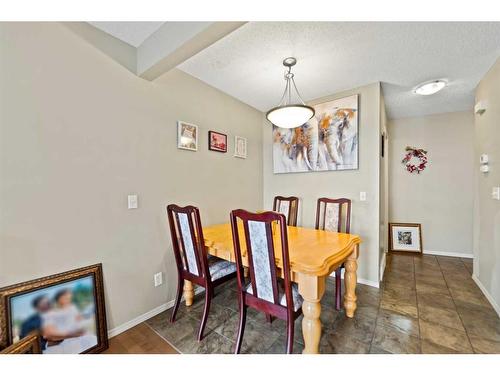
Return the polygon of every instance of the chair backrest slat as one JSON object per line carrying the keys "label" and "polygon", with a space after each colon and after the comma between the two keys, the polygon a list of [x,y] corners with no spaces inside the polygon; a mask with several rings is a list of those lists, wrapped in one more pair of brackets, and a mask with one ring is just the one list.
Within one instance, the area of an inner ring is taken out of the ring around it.
{"label": "chair backrest slat", "polygon": [[186,213],[176,213],[177,221],[179,225],[180,235],[181,233],[180,239],[185,257],[187,261],[186,267],[189,272],[194,274],[198,276],[200,275],[199,259],[195,246],[195,237],[192,228],[192,221]]}
{"label": "chair backrest slat", "polygon": [[207,256],[204,249],[204,241],[201,224],[200,214],[198,208],[191,206],[181,207],[173,204],[166,207],[169,221],[171,236],[177,267],[181,272],[181,270],[196,277],[203,277],[208,274],[208,265]]}
{"label": "chair backrest slat", "polygon": [[234,210],[231,214],[231,220],[233,235],[233,241],[236,257],[239,287],[246,292],[245,288],[247,287],[243,274],[243,267],[239,228],[238,223],[242,224],[244,234],[248,260],[251,290],[250,294],[258,298],[277,305],[280,305],[278,281],[276,269],[275,249],[273,244],[272,223],[278,221],[281,239],[281,250],[285,287],[285,291],[287,302],[293,305],[290,274],[289,267],[288,244],[286,225],[286,220],[283,214],[275,212],[265,212],[257,214],[242,210]]}
{"label": "chair backrest slat", "polygon": [[290,197],[276,196],[273,202],[273,211],[278,212],[284,214],[286,219],[287,225],[296,226],[297,224],[298,210],[299,202],[299,198],[294,196]]}
{"label": "chair backrest slat", "polygon": [[[333,199],[325,198],[319,198],[317,202],[316,217],[316,223],[315,228],[319,229],[346,233],[350,233],[351,205],[351,200],[346,198]],[[343,207],[345,207],[345,216],[344,213]]]}

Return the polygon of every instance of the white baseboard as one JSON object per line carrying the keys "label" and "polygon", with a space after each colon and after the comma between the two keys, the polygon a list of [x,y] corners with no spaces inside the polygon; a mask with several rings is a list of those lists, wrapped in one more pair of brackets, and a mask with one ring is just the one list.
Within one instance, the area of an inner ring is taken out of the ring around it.
{"label": "white baseboard", "polygon": [[463,253],[453,252],[445,252],[439,251],[425,250],[424,249],[423,254],[431,255],[444,256],[453,257],[470,258],[474,258],[474,255],[472,254]]}
{"label": "white baseboard", "polygon": [[386,265],[386,252],[384,252],[383,255],[383,257],[381,261],[379,275],[380,275],[379,280],[380,281],[382,281]]}
{"label": "white baseboard", "polygon": [[[108,330],[108,338],[111,338],[125,331],[130,329],[139,324],[147,320],[156,315],[169,309],[174,306],[175,300],[171,300],[139,316],[116,327],[112,329]],[[204,288],[195,288],[195,295],[196,295],[204,291]]]}
{"label": "white baseboard", "polygon": [[500,318],[500,307],[487,290],[483,285],[479,279],[475,274],[474,275],[473,273],[472,278],[483,293],[494,309],[497,313]]}
{"label": "white baseboard", "polygon": [[[377,282],[365,279],[359,278],[357,278],[357,283],[367,285],[372,287],[379,288],[380,287],[379,282]],[[344,275],[345,269],[342,269],[341,279],[344,279]],[[335,273],[333,273],[328,276],[335,279]]]}
{"label": "white baseboard", "polygon": [[375,282],[370,280],[362,279],[358,278],[357,281],[360,284],[362,284],[377,288],[380,288],[380,284],[379,282]]}

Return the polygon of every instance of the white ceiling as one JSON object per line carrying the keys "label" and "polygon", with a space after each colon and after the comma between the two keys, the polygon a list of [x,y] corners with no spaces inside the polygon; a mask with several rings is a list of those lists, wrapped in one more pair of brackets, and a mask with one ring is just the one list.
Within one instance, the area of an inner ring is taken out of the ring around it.
{"label": "white ceiling", "polygon": [[164,22],[88,22],[93,26],[137,48],[151,35],[161,27]]}
{"label": "white ceiling", "polygon": [[[472,109],[474,100],[474,90],[478,82],[500,55],[500,23],[421,23],[406,23],[278,22],[250,22],[181,64],[180,69],[262,111],[266,111],[277,104],[284,88],[282,58],[293,55],[299,60],[294,70],[297,85],[304,99],[309,100],[379,81],[383,82],[383,89],[388,115],[392,118],[405,117]],[[449,81],[449,86],[435,95],[424,97],[413,94],[412,90],[417,83],[441,77]]]}

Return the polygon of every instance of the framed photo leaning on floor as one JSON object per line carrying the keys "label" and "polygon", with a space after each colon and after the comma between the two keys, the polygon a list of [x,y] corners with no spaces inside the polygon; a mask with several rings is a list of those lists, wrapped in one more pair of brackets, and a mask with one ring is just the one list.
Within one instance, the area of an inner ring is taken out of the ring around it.
{"label": "framed photo leaning on floor", "polygon": [[43,354],[65,354],[98,353],[108,348],[108,339],[104,300],[102,269],[101,263],[94,265],[5,287],[0,289],[0,350],[8,347],[33,334],[40,334],[40,346]]}
{"label": "framed photo leaning on floor", "polygon": [[389,250],[392,251],[407,252],[418,253],[422,253],[422,243],[421,224],[415,223],[389,223]]}

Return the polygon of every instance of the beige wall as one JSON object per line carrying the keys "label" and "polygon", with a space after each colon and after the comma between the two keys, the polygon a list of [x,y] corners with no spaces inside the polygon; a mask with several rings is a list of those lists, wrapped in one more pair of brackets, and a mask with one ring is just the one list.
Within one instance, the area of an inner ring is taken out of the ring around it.
{"label": "beige wall", "polygon": [[[473,138],[474,128],[472,111],[441,114],[428,116],[393,120],[389,121],[390,145],[390,201],[390,222],[413,222],[422,224],[422,231],[424,252],[429,251],[462,254],[472,256],[473,170]],[[409,174],[401,163],[405,153],[405,146],[412,146],[422,148],[428,151],[428,167],[420,174]]]}
{"label": "beige wall", "polygon": [[[475,148],[474,169],[476,177],[475,194],[474,249],[474,274],[490,297],[500,315],[500,201],[492,199],[491,195],[493,186],[500,186],[500,59],[495,64],[478,85],[476,93],[476,102],[481,101],[486,102],[488,107],[484,115],[475,115]],[[490,171],[486,174],[479,172],[479,156],[484,153],[488,154],[490,159]]]}
{"label": "beige wall", "polygon": [[[109,327],[113,328],[173,299],[176,281],[176,274],[170,240],[166,228],[165,205],[172,202],[197,204],[201,209],[203,222],[207,224],[228,221],[230,208],[241,207],[255,210],[262,207],[262,113],[177,70],[171,72],[152,82],[141,79],[74,34],[69,28],[57,23],[0,23],[0,286],[22,281],[98,262],[103,263]],[[184,151],[176,149],[176,123],[179,119],[198,124],[200,128],[199,152]],[[207,132],[210,128],[229,134],[229,152],[225,154],[207,151]],[[248,137],[248,159],[233,158],[234,135]],[[139,210],[127,210],[127,196],[130,192],[139,194]],[[165,283],[161,287],[153,288],[153,274],[163,270]]]}
{"label": "beige wall", "polygon": [[[353,200],[351,233],[361,234],[363,242],[360,248],[360,254],[358,274],[359,279],[378,285],[379,240],[379,160],[377,156],[379,152],[379,137],[380,83],[375,83],[370,85],[314,100],[311,104],[319,103],[359,93],[359,170],[280,174],[273,174],[272,135],[272,126],[265,120],[263,126],[263,139],[264,203],[266,208],[271,209],[274,196],[279,195],[289,196],[294,195],[300,197],[300,207],[298,224],[307,227],[314,227],[316,202],[319,197],[345,197]],[[367,201],[363,202],[358,201],[360,191],[367,191]]]}

